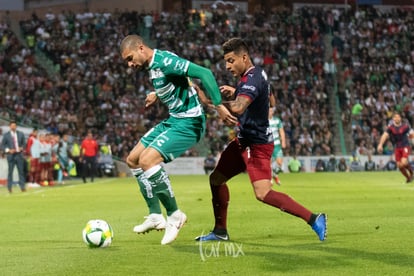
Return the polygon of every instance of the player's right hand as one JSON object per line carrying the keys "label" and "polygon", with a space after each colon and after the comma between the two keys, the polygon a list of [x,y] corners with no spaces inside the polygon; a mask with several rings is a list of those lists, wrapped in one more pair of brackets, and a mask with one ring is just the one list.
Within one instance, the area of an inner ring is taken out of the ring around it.
{"label": "player's right hand", "polygon": [[383,147],[379,145],[378,144],[377,151],[378,153],[382,153],[383,151]]}
{"label": "player's right hand", "polygon": [[230,111],[222,104],[216,106],[216,109],[220,117],[227,126],[233,126],[237,125],[238,119],[237,121],[237,117],[236,117],[230,113]]}

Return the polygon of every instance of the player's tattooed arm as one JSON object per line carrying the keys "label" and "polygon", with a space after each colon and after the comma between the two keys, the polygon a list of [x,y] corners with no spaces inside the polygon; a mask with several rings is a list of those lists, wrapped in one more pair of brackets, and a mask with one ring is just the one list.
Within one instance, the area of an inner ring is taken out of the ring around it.
{"label": "player's tattooed arm", "polygon": [[244,112],[251,102],[250,98],[242,96],[236,96],[236,92],[235,94],[236,89],[233,87],[227,85],[223,85],[221,86],[220,87],[220,91],[225,100],[221,102],[225,105],[225,106],[231,112],[236,115],[240,115],[244,113]]}
{"label": "player's tattooed arm", "polygon": [[235,100],[234,101],[230,101],[224,102],[222,103],[234,114],[239,115],[243,114],[251,102],[250,98],[243,96],[237,96]]}

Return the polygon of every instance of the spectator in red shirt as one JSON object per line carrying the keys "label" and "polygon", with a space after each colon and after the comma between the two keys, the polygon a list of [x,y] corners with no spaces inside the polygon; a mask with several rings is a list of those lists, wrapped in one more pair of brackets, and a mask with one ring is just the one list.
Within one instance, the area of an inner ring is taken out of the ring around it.
{"label": "spectator in red shirt", "polygon": [[99,149],[99,147],[97,141],[93,138],[93,134],[92,131],[88,131],[87,134],[86,138],[82,141],[81,146],[81,151],[80,160],[82,165],[82,169],[81,173],[83,180],[84,183],[87,183],[86,178],[90,176],[90,181],[93,182],[95,174],[97,161],[97,157]]}

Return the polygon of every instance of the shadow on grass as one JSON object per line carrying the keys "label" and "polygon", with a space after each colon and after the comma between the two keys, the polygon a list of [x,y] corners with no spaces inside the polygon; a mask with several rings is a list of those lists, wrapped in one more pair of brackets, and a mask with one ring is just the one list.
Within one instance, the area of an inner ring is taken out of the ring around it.
{"label": "shadow on grass", "polygon": [[283,245],[275,244],[275,240],[269,243],[262,239],[261,242],[241,242],[237,241],[225,242],[206,242],[202,243],[194,241],[194,245],[172,244],[173,249],[182,253],[191,253],[200,257],[200,262],[208,261],[210,259],[225,258],[229,259],[242,258],[254,259],[258,266],[254,269],[259,269],[264,272],[285,273],[309,273],[309,271],[320,272],[330,272],[334,273],[338,271],[348,272],[366,270],[372,270],[379,271],[383,268],[395,270],[396,273],[411,270],[413,269],[412,265],[414,258],[412,254],[399,253],[393,252],[374,252],[358,248],[351,248],[341,247],[329,242],[320,242],[298,243],[297,241],[290,245],[283,241]]}

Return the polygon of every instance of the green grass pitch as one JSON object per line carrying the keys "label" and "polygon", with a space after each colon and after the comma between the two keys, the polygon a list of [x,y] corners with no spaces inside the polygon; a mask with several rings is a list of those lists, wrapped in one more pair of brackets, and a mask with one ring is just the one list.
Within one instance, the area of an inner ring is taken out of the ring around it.
{"label": "green grass pitch", "polygon": [[[232,241],[228,243],[196,243],[193,238],[212,229],[213,223],[208,176],[170,176],[179,206],[188,216],[188,222],[182,229],[176,241],[170,245],[159,245],[164,233],[154,231],[144,235],[138,235],[132,232],[133,225],[143,222],[147,210],[134,178],[102,178],[93,183],[83,184],[75,179],[65,186],[30,189],[24,194],[15,187],[13,195],[8,195],[6,188],[0,187],[0,275],[7,275],[414,275],[414,184],[404,184],[404,177],[398,172],[353,173],[335,173],[281,174],[282,186],[274,188],[288,194],[314,212],[326,212],[328,216],[328,236],[326,242],[320,242],[316,235],[306,223],[256,200],[246,175],[241,175],[229,181],[230,195],[230,205],[228,219],[229,233]],[[82,241],[81,232],[87,221],[96,218],[103,219],[109,222],[114,230],[114,241],[109,248],[89,249]]]}

